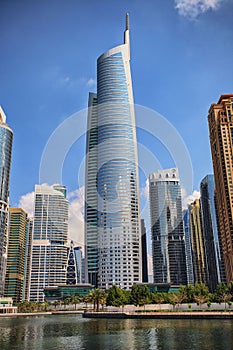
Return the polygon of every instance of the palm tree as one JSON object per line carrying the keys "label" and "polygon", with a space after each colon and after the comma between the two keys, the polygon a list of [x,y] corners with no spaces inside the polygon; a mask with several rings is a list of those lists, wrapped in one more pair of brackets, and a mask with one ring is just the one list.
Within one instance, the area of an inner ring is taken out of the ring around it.
{"label": "palm tree", "polygon": [[81,302],[80,301],[83,299],[79,296],[77,295],[73,295],[75,296],[72,296],[71,301],[71,303],[75,305],[75,309],[76,311],[77,304]]}
{"label": "palm tree", "polygon": [[96,289],[91,290],[89,294],[88,293],[88,298],[92,303],[93,301],[94,307],[94,311],[99,311],[100,304],[104,304],[105,300],[106,300],[106,296],[104,291],[98,288]]}

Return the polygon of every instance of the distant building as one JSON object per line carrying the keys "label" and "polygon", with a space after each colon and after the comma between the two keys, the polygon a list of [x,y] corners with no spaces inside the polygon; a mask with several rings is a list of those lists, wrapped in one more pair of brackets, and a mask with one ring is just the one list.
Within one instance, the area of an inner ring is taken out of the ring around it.
{"label": "distant building", "polygon": [[33,231],[32,254],[31,272],[30,293],[30,301],[40,302],[44,301],[44,296],[43,291],[45,287],[51,287],[56,286],[59,284],[66,284],[67,272],[67,250],[68,228],[68,202],[66,198],[66,187],[59,185],[53,185],[52,187],[43,185],[35,185],[35,201],[34,218]]}
{"label": "distant building", "polygon": [[189,210],[187,209],[183,211],[183,216],[185,244],[186,260],[187,280],[187,284],[195,285],[194,284],[194,278],[193,265],[192,252],[191,237],[189,223]]}
{"label": "distant building", "polygon": [[177,169],[166,169],[150,174],[149,178],[150,198],[151,229],[152,241],[152,249],[153,267],[154,283],[168,283],[174,285],[187,284],[187,282],[184,236],[181,199],[181,192],[179,178]]}
{"label": "distant building", "polygon": [[207,175],[201,182],[200,186],[201,196],[201,206],[202,222],[204,243],[206,262],[207,285],[208,285],[210,292],[214,292],[218,283],[225,282],[225,272],[222,254],[221,240],[219,240],[218,231],[216,212],[215,189],[214,179],[214,175]]}
{"label": "distant building", "polygon": [[44,288],[44,292],[45,298],[48,301],[56,301],[63,300],[66,298],[74,296],[79,296],[84,297],[88,295],[93,288],[95,287],[89,284],[78,284],[76,285],[60,285],[53,287],[48,287]]}
{"label": "distant building", "polygon": [[225,266],[226,278],[227,283],[233,280],[233,94],[229,94],[227,95],[222,95],[217,104],[212,104],[209,110],[208,116],[210,139],[216,190],[216,198],[218,211],[219,225],[219,233],[221,238],[223,257]]}
{"label": "distant building", "polygon": [[6,268],[7,256],[7,239],[8,229],[7,225],[8,219],[8,210],[9,202],[8,204],[9,192],[10,169],[11,165],[12,144],[13,140],[13,133],[9,126],[6,123],[6,117],[2,108],[0,106],[0,208],[1,206],[0,215],[0,296],[4,296],[4,289]]}
{"label": "distant building", "polygon": [[87,283],[86,280],[86,260],[84,256],[82,259],[82,271],[81,275],[82,275],[81,283],[83,283],[83,284]]}
{"label": "distant building", "polygon": [[5,285],[5,291],[4,295],[13,299],[14,303],[23,301],[25,297],[26,266],[27,260],[27,238],[28,234],[27,221],[27,213],[23,209],[19,208],[9,208],[9,231],[8,248],[7,263]]}
{"label": "distant building", "polygon": [[70,245],[67,249],[67,256],[68,254],[67,263],[67,273],[66,284],[69,285],[73,285],[77,284],[77,274],[76,261],[74,249],[74,244],[72,240],[70,244]]}
{"label": "distant building", "polygon": [[[77,278],[77,284],[83,283],[82,277],[83,271],[83,259],[81,247],[76,246],[75,248],[74,246],[74,251],[76,264]],[[85,271],[84,272],[85,274]]]}
{"label": "distant building", "polygon": [[148,281],[148,269],[147,252],[147,240],[146,229],[144,219],[141,219],[141,238],[142,256],[142,281],[143,283],[147,283]]}
{"label": "distant building", "polygon": [[202,283],[206,284],[206,263],[205,258],[204,241],[203,237],[201,217],[200,200],[197,198],[194,202],[189,205],[189,222],[191,241],[192,252],[192,256],[194,275],[194,283]]}
{"label": "distant building", "polygon": [[0,314],[17,313],[18,309],[17,306],[13,306],[13,299],[9,297],[2,297],[4,298],[0,298]]}
{"label": "distant building", "polygon": [[28,301],[29,301],[30,282],[31,274],[31,270],[32,252],[32,243],[33,225],[33,220],[32,218],[28,218],[27,223],[27,227],[26,246],[26,262],[25,281],[25,292],[24,299]]}

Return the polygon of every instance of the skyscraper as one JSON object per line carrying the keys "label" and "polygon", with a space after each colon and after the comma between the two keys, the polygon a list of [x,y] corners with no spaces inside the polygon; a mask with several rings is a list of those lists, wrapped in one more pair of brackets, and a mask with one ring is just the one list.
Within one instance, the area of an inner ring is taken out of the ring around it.
{"label": "skyscraper", "polygon": [[187,209],[183,211],[183,215],[184,233],[186,258],[186,262],[187,280],[187,284],[195,285],[194,284],[194,275],[193,266],[192,249],[191,240],[190,229],[189,210]]}
{"label": "skyscraper", "polygon": [[23,209],[19,208],[9,208],[9,231],[8,248],[7,263],[5,285],[5,296],[12,297],[14,302],[20,302],[24,300],[25,294],[26,275],[27,253],[27,237],[28,233],[27,222],[27,213]]}
{"label": "skyscraper", "polygon": [[204,246],[204,241],[203,236],[201,216],[200,201],[198,198],[194,202],[189,205],[189,225],[191,240],[192,253],[192,257],[194,276],[194,283],[202,283],[206,284],[206,264]]}
{"label": "skyscraper", "polygon": [[200,186],[201,198],[201,206],[202,222],[204,242],[205,255],[206,259],[206,264],[207,284],[211,292],[214,292],[218,283],[225,282],[225,273],[223,261],[222,256],[222,252],[221,241],[219,241],[217,220],[216,211],[215,190],[214,177],[213,175],[207,175],[201,182]]}
{"label": "skyscraper", "polygon": [[27,221],[27,230],[26,249],[26,268],[25,279],[26,277],[25,284],[25,294],[24,299],[28,301],[29,301],[30,280],[31,272],[32,251],[32,243],[33,225],[33,218],[29,217]]}
{"label": "skyscraper", "polygon": [[177,169],[166,169],[150,174],[149,179],[150,207],[151,224],[152,244],[153,274],[155,283],[169,283],[174,285],[187,284],[184,236],[181,199],[181,192],[178,171]]}
{"label": "skyscraper", "polygon": [[12,131],[6,123],[6,117],[2,108],[0,106],[0,208],[1,206],[0,215],[0,296],[3,296],[4,292],[5,275],[6,271],[7,251],[7,230],[8,208],[9,186],[11,158],[12,149],[13,133]]}
{"label": "skyscraper", "polygon": [[83,283],[87,282],[85,280],[85,275],[83,279],[83,262],[82,251],[81,247],[77,247],[79,246],[75,247],[74,246],[74,251],[76,264],[77,280],[77,284]]}
{"label": "skyscraper", "polygon": [[141,237],[142,255],[142,281],[143,283],[147,283],[148,281],[148,267],[147,250],[147,239],[145,223],[144,219],[141,219]]}
{"label": "skyscraper", "polygon": [[66,187],[59,185],[54,185],[51,187],[43,185],[35,185],[35,197],[34,218],[33,231],[31,276],[30,291],[30,301],[44,301],[43,289],[46,287],[56,286],[60,284],[66,284],[67,262],[67,249],[68,227],[68,202],[66,198]]}
{"label": "skyscraper", "polygon": [[212,104],[209,110],[208,117],[211,150],[213,163],[214,175],[216,190],[216,196],[219,221],[219,231],[222,243],[223,258],[224,260],[227,284],[228,283],[233,280],[233,94],[222,95],[217,104]]}
{"label": "skyscraper", "polygon": [[[130,66],[129,18],[127,13],[126,20],[126,29],[124,35],[124,44],[113,48],[107,51],[98,58],[97,65],[97,98],[93,96],[91,105],[92,107],[88,114],[88,125],[89,129],[87,135],[87,150],[86,177],[86,252],[88,281],[94,284],[95,277],[99,288],[105,288],[114,284],[128,290],[133,283],[141,281],[141,246],[139,208],[139,198],[137,156],[136,131],[134,112],[134,105]],[[92,171],[87,171],[92,163]]]}
{"label": "skyscraper", "polygon": [[98,265],[98,201],[97,183],[98,161],[98,125],[97,102],[97,95],[93,93],[89,93],[88,110],[88,120],[86,138],[86,170],[85,193],[85,255],[86,259],[85,272],[86,276],[85,280],[91,284],[97,287]]}

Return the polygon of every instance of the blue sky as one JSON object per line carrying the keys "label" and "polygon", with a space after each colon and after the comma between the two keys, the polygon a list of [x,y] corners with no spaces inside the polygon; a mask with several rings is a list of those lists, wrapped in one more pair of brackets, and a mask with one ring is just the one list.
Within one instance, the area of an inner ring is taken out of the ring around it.
{"label": "blue sky", "polygon": [[[192,0],[193,6],[186,0],[169,1],[159,0],[144,1],[140,0],[111,1],[45,0],[36,1],[0,0],[0,45],[1,49],[0,70],[0,102],[7,116],[7,120],[14,132],[14,141],[12,165],[10,195],[11,205],[17,205],[21,196],[32,191],[39,180],[39,166],[43,150],[52,132],[69,116],[87,107],[88,91],[95,91],[96,61],[99,55],[108,49],[123,42],[123,34],[125,23],[125,13],[130,12],[131,42],[131,65],[135,102],[159,112],[174,126],[184,140],[191,157],[194,173],[194,189],[199,189],[200,180],[208,173],[212,173],[207,120],[207,114],[210,104],[217,101],[221,93],[232,93],[233,69],[232,59],[233,55],[233,23],[232,19],[233,7],[233,0]],[[65,161],[63,171],[63,184],[67,185],[70,192],[78,188],[77,175],[80,164],[84,156],[85,140],[83,136],[72,148]],[[174,166],[167,157],[162,160],[158,145],[141,134],[139,138],[160,160],[163,167]],[[145,178],[141,178],[141,186],[145,186]]]}

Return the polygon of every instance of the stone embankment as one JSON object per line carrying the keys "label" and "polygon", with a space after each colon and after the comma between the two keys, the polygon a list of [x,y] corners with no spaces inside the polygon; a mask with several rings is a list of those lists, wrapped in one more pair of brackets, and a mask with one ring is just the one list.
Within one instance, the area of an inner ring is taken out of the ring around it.
{"label": "stone embankment", "polygon": [[101,318],[122,319],[233,319],[233,312],[226,311],[218,312],[220,311],[215,312],[215,311],[210,312],[206,311],[200,312],[146,312],[140,313],[132,312],[134,313],[124,312],[84,312],[83,315],[84,318]]}

